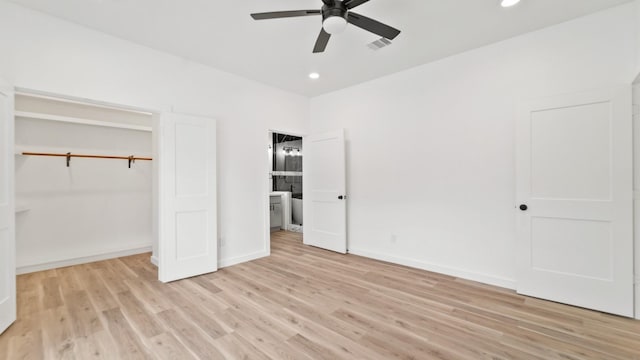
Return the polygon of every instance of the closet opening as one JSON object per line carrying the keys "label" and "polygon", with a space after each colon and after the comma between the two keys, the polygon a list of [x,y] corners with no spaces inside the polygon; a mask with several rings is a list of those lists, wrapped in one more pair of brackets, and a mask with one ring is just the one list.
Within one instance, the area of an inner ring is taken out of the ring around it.
{"label": "closet opening", "polygon": [[23,90],[15,94],[15,146],[16,264],[18,274],[50,269],[131,255],[151,252],[156,233],[155,185],[153,124],[154,113],[49,95]]}
{"label": "closet opening", "polygon": [[269,174],[268,215],[270,247],[276,237],[280,240],[302,242],[302,235],[304,223],[303,212],[303,142],[301,136],[274,131],[269,131]]}

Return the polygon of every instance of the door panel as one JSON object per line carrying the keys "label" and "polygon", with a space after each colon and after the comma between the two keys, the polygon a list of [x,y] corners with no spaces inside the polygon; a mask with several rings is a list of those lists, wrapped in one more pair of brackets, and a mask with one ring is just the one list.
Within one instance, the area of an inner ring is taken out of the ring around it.
{"label": "door panel", "polygon": [[305,171],[303,179],[304,185],[304,207],[303,211],[305,220],[304,229],[304,243],[310,245],[346,254],[347,248],[346,225],[346,178],[344,134],[342,130],[334,132],[304,137],[303,146],[305,154],[303,167]]}
{"label": "door panel", "polygon": [[160,218],[159,251],[159,279],[164,282],[176,280],[212,272],[217,270],[216,141],[215,121],[210,119],[176,114],[166,114],[161,117],[159,144],[160,152],[159,167],[160,178],[159,189]]}
{"label": "door panel", "polygon": [[15,228],[14,224],[15,218],[13,177],[14,179],[14,132],[13,128],[14,120],[13,116],[14,100],[13,88],[0,79],[0,333],[4,332],[16,319],[16,293],[15,252]]}
{"label": "door panel", "polygon": [[567,95],[536,100],[523,105],[520,112],[518,126],[517,179],[517,197],[520,204],[526,205],[527,209],[518,209],[518,293],[626,316],[633,316],[632,138],[631,97],[630,88],[625,88]]}

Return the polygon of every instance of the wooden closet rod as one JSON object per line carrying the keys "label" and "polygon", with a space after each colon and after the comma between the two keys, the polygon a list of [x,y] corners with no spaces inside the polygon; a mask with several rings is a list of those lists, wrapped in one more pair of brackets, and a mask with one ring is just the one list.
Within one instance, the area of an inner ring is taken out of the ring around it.
{"label": "wooden closet rod", "polygon": [[113,159],[121,159],[129,161],[129,168],[131,167],[131,163],[137,160],[151,161],[153,159],[149,157],[123,156],[101,155],[78,154],[66,153],[50,153],[28,152],[22,152],[22,155],[35,156],[41,156],[64,157],[67,159],[67,167],[71,166],[70,165],[70,160],[72,157],[83,158]]}

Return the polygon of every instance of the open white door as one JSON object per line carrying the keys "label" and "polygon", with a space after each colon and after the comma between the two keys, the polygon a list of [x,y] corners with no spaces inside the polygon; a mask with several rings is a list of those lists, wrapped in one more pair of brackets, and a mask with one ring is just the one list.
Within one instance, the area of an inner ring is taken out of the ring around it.
{"label": "open white door", "polygon": [[14,200],[14,190],[13,186],[14,176],[14,132],[13,128],[14,94],[11,86],[0,79],[0,333],[4,332],[16,319],[16,287],[15,244],[14,221],[15,217]]}
{"label": "open white door", "polygon": [[157,162],[159,177],[158,191],[159,215],[160,224],[159,229],[158,253],[159,281],[167,282],[217,271],[217,225],[216,174],[216,123],[212,119],[176,114],[163,114],[159,119],[158,152],[159,158]]}
{"label": "open white door", "polygon": [[633,300],[632,149],[632,122],[631,87],[560,96],[536,100],[523,105],[518,120],[517,182],[518,220],[518,293],[625,316],[633,316]]}
{"label": "open white door", "polygon": [[346,196],[345,153],[344,132],[341,130],[329,133],[308,136],[303,139],[304,156],[303,161],[304,174],[303,179],[303,211],[305,222],[303,226],[304,232],[303,240],[304,244],[310,245],[345,254],[347,250],[346,223]]}

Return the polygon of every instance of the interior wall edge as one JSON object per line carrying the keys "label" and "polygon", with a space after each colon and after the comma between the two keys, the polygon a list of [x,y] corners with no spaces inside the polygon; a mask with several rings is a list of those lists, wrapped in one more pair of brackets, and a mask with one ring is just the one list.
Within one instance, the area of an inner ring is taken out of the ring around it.
{"label": "interior wall edge", "polygon": [[516,280],[472,271],[464,269],[437,264],[409,258],[380,253],[363,249],[350,247],[349,254],[360,256],[418,269],[456,277],[464,279],[500,287],[515,290],[516,288]]}

